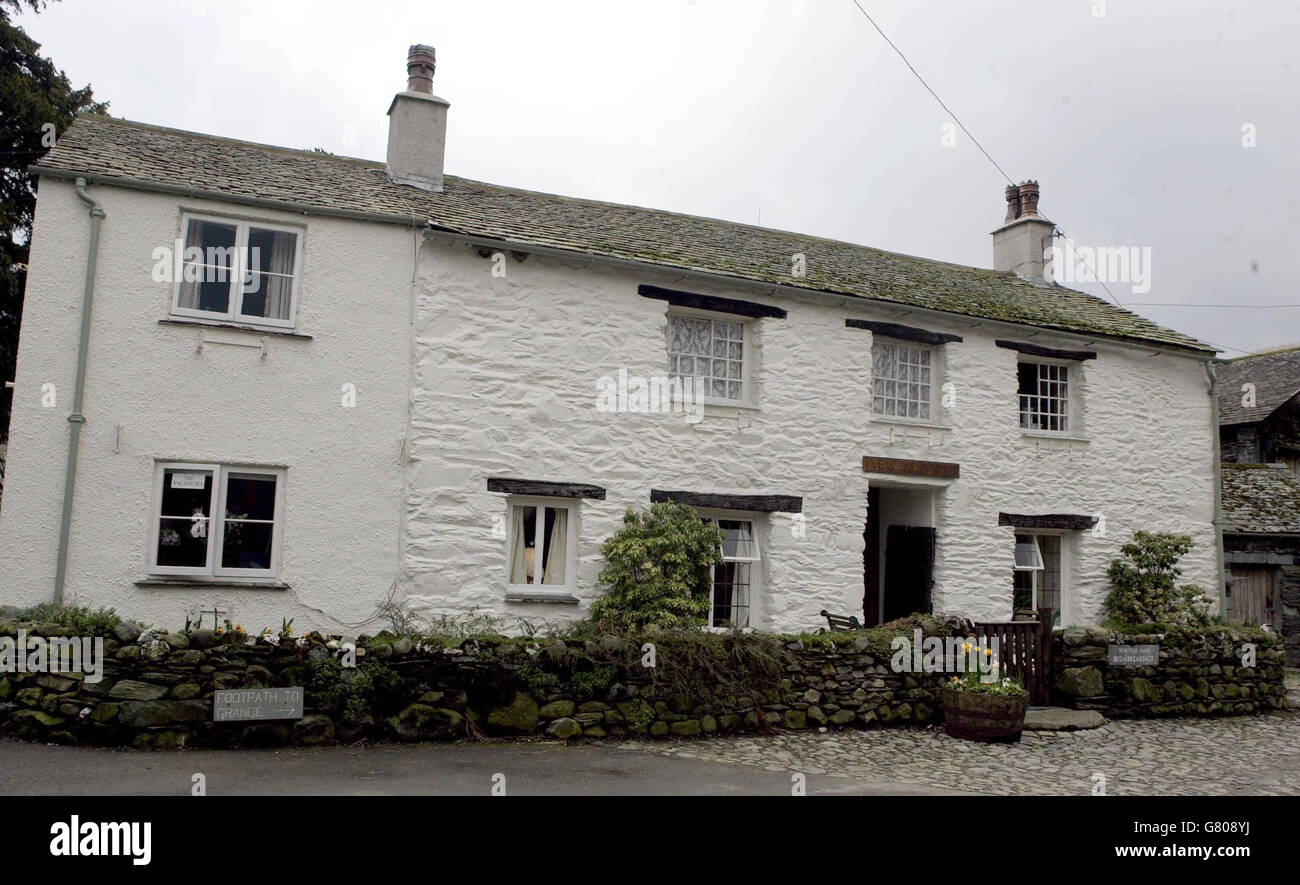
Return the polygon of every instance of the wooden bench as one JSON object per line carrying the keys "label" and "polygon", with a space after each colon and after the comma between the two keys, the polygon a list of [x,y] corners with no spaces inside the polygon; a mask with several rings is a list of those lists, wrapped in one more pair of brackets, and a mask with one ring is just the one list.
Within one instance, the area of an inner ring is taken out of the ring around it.
{"label": "wooden bench", "polygon": [[859,620],[856,616],[848,615],[838,615],[832,614],[823,609],[819,614],[828,621],[828,629],[833,632],[840,631],[861,630],[862,626]]}

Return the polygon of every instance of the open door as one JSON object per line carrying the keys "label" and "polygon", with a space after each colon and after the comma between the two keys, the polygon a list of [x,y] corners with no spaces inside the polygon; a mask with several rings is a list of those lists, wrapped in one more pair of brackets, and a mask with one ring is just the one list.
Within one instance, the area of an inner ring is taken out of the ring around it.
{"label": "open door", "polygon": [[931,609],[931,594],[936,544],[936,530],[931,527],[889,525],[886,536],[883,620],[887,622],[918,612],[930,613]]}

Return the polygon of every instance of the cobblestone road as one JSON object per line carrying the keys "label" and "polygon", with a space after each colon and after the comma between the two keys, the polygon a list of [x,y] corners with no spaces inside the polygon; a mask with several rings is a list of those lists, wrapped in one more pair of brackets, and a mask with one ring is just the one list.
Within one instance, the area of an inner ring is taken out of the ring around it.
{"label": "cobblestone road", "polygon": [[914,785],[918,788],[982,794],[1091,794],[1095,775],[1104,776],[1107,795],[1300,795],[1300,712],[1212,719],[1117,720],[1095,730],[1075,732],[1026,732],[1018,745],[985,745],[949,738],[939,729],[814,732],[785,732],[771,736],[746,736],[666,743],[629,740],[619,745],[624,749],[803,773],[811,785],[814,777],[867,777]]}

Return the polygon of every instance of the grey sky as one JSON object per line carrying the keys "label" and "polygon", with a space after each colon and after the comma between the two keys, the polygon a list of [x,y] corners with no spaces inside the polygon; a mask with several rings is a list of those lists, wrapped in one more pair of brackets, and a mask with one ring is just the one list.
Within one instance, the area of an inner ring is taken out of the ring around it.
{"label": "grey sky", "polygon": [[[946,115],[849,0],[659,0],[655,2],[498,0],[309,2],[301,0],[67,0],[17,19],[79,86],[89,82],[115,116],[248,140],[383,159],[388,101],[403,85],[406,47],[422,41],[438,49],[435,92],[450,101],[447,172],[497,183],[751,222],[793,230],[959,263],[991,265],[990,231],[1003,219],[1002,178],[964,134],[944,147]],[[1041,209],[1079,244],[1152,248],[1152,290],[1139,296],[1123,282],[1109,287],[1122,303],[1229,304],[1236,308],[1132,307],[1157,321],[1224,347],[1251,350],[1300,341],[1300,308],[1250,309],[1241,305],[1300,304],[1300,58],[1294,50],[1300,7],[1292,1],[1137,0],[1097,0],[859,0],[1010,176],[1042,182]],[[1245,124],[1255,126],[1257,147],[1242,146]]]}

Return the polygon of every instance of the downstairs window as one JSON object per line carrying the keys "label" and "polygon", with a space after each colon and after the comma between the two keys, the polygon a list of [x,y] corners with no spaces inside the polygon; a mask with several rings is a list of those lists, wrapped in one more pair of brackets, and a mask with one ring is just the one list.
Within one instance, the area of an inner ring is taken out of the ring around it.
{"label": "downstairs window", "polygon": [[575,505],[558,501],[533,501],[515,499],[509,505],[510,523],[508,547],[508,582],[512,591],[566,591],[573,586],[571,557],[576,532]]}
{"label": "downstairs window", "polygon": [[278,577],[284,505],[284,470],[273,468],[255,468],[205,464],[160,464],[157,471],[154,518],[152,522],[150,568],[152,574],[203,577],[239,577],[268,579]]}
{"label": "downstairs window", "polygon": [[723,532],[722,562],[714,566],[708,621],[709,627],[737,629],[750,627],[760,554],[754,523],[750,520],[707,517],[703,521],[717,526]]}
{"label": "downstairs window", "polygon": [[1040,608],[1053,608],[1053,626],[1060,626],[1062,611],[1061,572],[1061,535],[1016,534],[1015,539],[1015,564],[1013,574],[1013,617],[1016,612],[1036,612]]}

